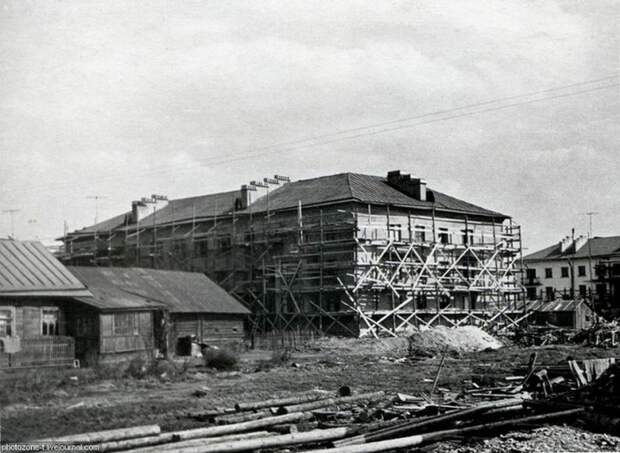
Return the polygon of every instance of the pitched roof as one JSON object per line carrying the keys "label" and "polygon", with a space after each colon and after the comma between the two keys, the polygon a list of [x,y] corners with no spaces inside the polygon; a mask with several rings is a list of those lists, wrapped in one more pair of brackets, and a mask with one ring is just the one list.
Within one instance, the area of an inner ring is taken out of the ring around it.
{"label": "pitched roof", "polygon": [[26,242],[1,239],[0,244],[0,296],[65,296],[74,297],[90,295],[83,284],[77,279],[39,242]]}
{"label": "pitched roof", "polygon": [[140,223],[148,225],[153,222],[153,216],[157,224],[161,224],[190,219],[195,216],[196,218],[222,215],[231,212],[235,204],[236,199],[240,197],[240,190],[232,191],[192,197],[175,199],[170,200],[166,206],[140,220]]}
{"label": "pitched roof", "polygon": [[[351,173],[343,173],[334,175],[296,181],[286,184],[269,193],[268,204],[271,211],[296,208],[300,201],[305,206],[340,201],[355,201],[373,204],[385,204],[410,208],[431,209],[500,218],[508,218],[507,215],[475,205],[431,189],[426,190],[431,194],[428,201],[420,201],[400,191],[388,184],[385,177]],[[263,196],[250,205],[253,212],[265,211],[267,207],[267,197]]]}
{"label": "pitched roof", "polygon": [[620,254],[620,236],[612,236],[608,237],[594,237],[588,240],[575,252],[572,246],[567,248],[565,252],[561,252],[560,242],[533,253],[525,256],[523,261],[559,260],[559,259],[576,258],[602,257]]}
{"label": "pitched roof", "polygon": [[[504,219],[510,217],[497,211],[490,210],[456,198],[429,188],[429,201],[420,201],[390,186],[385,177],[351,173],[341,173],[287,183],[270,192],[268,197],[264,196],[254,201],[248,209],[238,211],[239,214],[253,212],[265,212],[268,206],[271,211],[297,208],[299,202],[306,206],[342,201],[355,201],[365,203],[398,206],[402,207],[444,211]],[[140,220],[140,224],[147,225],[152,224],[154,220],[158,225],[175,222],[187,221],[193,218],[202,218],[230,214],[237,198],[241,197],[240,190],[170,200],[166,206]],[[77,231],[70,234],[91,233],[106,231],[124,226],[128,212]]]}
{"label": "pitched roof", "polygon": [[140,268],[93,267],[70,266],[69,269],[79,277],[94,294],[99,309],[123,309],[157,307],[166,307],[171,313],[249,314],[249,310],[218,285],[203,274],[192,272],[172,271]]}
{"label": "pitched roof", "polygon": [[75,231],[70,234],[93,233],[98,233],[107,232],[113,230],[126,224],[128,220],[128,216],[132,213],[130,211],[110,218],[98,223]]}
{"label": "pitched roof", "polygon": [[[145,291],[139,291],[143,289],[140,282],[132,282],[132,277],[127,268],[127,272],[124,276],[119,272],[124,270],[120,268],[88,267],[82,266],[68,266],[69,270],[86,285],[92,294],[92,297],[85,298],[80,298],[80,301],[101,310],[134,310],[155,309],[162,308],[164,305],[157,301],[152,299]],[[126,280],[132,283],[131,287],[127,288],[121,283]]]}

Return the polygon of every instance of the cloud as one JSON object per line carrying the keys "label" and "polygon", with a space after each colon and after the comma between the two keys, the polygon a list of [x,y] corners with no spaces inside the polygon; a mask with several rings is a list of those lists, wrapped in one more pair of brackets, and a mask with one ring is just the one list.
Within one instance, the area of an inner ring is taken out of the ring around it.
{"label": "cloud", "polygon": [[[279,172],[298,178],[348,170],[380,174],[393,168],[411,169],[439,190],[512,214],[523,222],[527,240],[539,247],[565,232],[572,220],[562,218],[562,210],[600,202],[600,210],[610,210],[616,189],[608,186],[601,196],[592,180],[611,185],[618,166],[614,153],[617,148],[618,90],[613,90],[441,122],[309,148],[297,148],[228,161],[267,145],[410,117],[430,112],[605,76],[617,70],[618,39],[614,22],[619,6],[613,2],[431,1],[422,2],[302,1],[218,2],[153,0],[147,7],[141,2],[115,0],[105,1],[40,2],[6,0],[0,15],[0,154],[0,205],[37,212],[39,235],[57,235],[65,217],[76,227],[90,222],[92,208],[83,193],[106,194],[101,216],[119,213],[131,199],[156,191],[178,196],[230,189],[261,175]],[[553,222],[540,212],[553,212]]]}

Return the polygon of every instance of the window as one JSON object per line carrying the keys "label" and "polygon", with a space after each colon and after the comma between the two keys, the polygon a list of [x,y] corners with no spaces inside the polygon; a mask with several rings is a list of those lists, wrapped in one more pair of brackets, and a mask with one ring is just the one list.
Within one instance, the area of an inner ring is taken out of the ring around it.
{"label": "window", "polygon": [[50,336],[59,335],[59,312],[58,308],[54,307],[50,307],[46,308],[41,308],[41,334]]}
{"label": "window", "polygon": [[208,249],[209,249],[207,240],[203,240],[196,243],[196,247],[198,256],[203,257],[209,256],[208,255]]}
{"label": "window", "polygon": [[545,290],[545,297],[547,301],[550,301],[555,299],[555,292],[553,287],[546,287]]}
{"label": "window", "polygon": [[415,242],[419,243],[423,243],[426,242],[426,228],[423,226],[417,226],[416,225],[414,234],[415,236]]}
{"label": "window", "polygon": [[561,267],[561,277],[564,278],[568,278],[569,276],[569,268],[567,267]]}
{"label": "window", "polygon": [[221,249],[227,249],[231,248],[231,238],[229,237],[225,237],[218,239],[218,248]]}
{"label": "window", "polygon": [[113,321],[113,331],[114,335],[122,336],[139,335],[138,324],[135,313],[118,313],[114,314]]}
{"label": "window", "polygon": [[439,234],[438,232],[439,241],[440,243],[445,244],[449,244],[450,242],[450,236],[447,228],[439,228]]}
{"label": "window", "polygon": [[528,280],[532,280],[536,279],[536,269],[527,269],[526,272],[526,276]]}
{"label": "window", "polygon": [[0,337],[7,337],[13,335],[13,314],[12,310],[2,309],[0,312]]}
{"label": "window", "polygon": [[422,310],[427,309],[427,296],[424,294],[420,294],[416,295],[416,309],[418,309]]}
{"label": "window", "polygon": [[586,276],[586,267],[585,265],[582,265],[578,266],[578,275],[579,277],[583,277]]}
{"label": "window", "polygon": [[390,223],[388,232],[389,236],[389,239],[394,240],[392,241],[400,242],[402,238],[402,234],[401,225],[399,224],[391,224]]}
{"label": "window", "polygon": [[552,268],[545,268],[545,278],[549,279],[554,277],[553,276]]}
{"label": "window", "polygon": [[586,297],[587,291],[586,285],[579,285],[579,293],[581,297]]}
{"label": "window", "polygon": [[445,294],[441,294],[440,297],[439,301],[440,303],[440,309],[442,309],[446,308],[450,305],[451,301],[449,296]]}
{"label": "window", "polygon": [[536,287],[529,287],[525,290],[527,291],[527,296],[528,300],[536,300],[537,296]]}
{"label": "window", "polygon": [[465,245],[472,244],[473,242],[473,230],[469,229],[463,229],[462,231],[461,229],[462,239],[462,244]]}

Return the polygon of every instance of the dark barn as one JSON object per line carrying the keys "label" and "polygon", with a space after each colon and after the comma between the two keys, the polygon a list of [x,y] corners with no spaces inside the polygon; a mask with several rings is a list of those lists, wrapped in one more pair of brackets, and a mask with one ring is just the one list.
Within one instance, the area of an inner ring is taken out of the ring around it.
{"label": "dark barn", "polygon": [[92,339],[99,338],[99,354],[125,354],[131,352],[147,351],[153,348],[173,354],[186,353],[180,345],[185,344],[187,337],[194,337],[197,342],[213,345],[238,348],[244,341],[244,321],[249,312],[243,305],[203,274],[198,273],[137,268],[91,267],[70,266],[70,270],[90,289],[94,296],[93,300],[81,299],[99,312],[99,335],[93,334]]}

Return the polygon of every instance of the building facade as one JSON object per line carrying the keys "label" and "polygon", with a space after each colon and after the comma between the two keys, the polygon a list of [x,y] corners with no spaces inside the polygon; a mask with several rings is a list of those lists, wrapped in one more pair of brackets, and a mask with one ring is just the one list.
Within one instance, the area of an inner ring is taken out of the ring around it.
{"label": "building facade", "polygon": [[[385,177],[346,173],[286,183],[271,191],[271,185],[282,180],[265,178],[266,184],[244,185],[237,191],[173,200],[156,197],[134,202],[130,211],[102,223],[67,234],[64,238],[64,262],[103,266],[112,265],[178,269],[203,272],[253,309],[251,332],[258,333],[292,330],[301,332],[334,333],[349,335],[392,335],[411,326],[443,324],[458,325],[470,323],[505,326],[518,323],[526,311],[517,267],[520,257],[520,229],[507,215],[480,207],[428,188],[425,181],[394,170]],[[257,188],[267,192],[254,200],[252,195]]]}
{"label": "building facade", "polygon": [[524,257],[525,277],[524,284],[529,300],[551,301],[561,298],[568,300],[578,298],[588,300],[597,311],[611,315],[618,312],[620,308],[620,236],[586,238],[581,236],[576,238],[566,237],[556,244]]}

